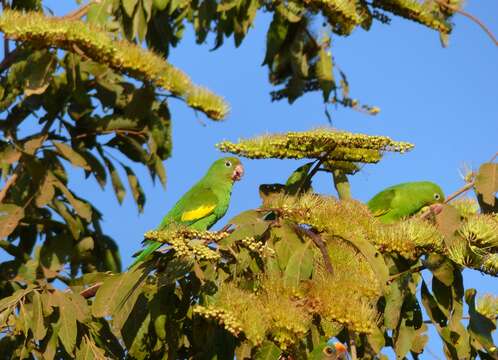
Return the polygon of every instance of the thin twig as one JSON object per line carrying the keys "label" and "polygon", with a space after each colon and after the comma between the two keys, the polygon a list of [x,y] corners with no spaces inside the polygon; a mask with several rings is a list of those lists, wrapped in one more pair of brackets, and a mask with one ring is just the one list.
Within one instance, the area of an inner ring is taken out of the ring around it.
{"label": "thin twig", "polygon": [[121,135],[133,134],[134,135],[140,135],[145,136],[144,132],[142,131],[128,130],[112,129],[114,130],[106,130],[91,132],[87,133],[79,134],[73,137],[73,139],[78,139],[100,134],[108,134],[115,133]]}
{"label": "thin twig", "polygon": [[84,5],[77,9],[63,16],[57,18],[65,20],[74,20],[79,19],[87,14],[91,5],[100,3],[102,1],[100,0],[93,0],[88,3],[88,4]]}
{"label": "thin twig", "polygon": [[472,188],[474,186],[475,182],[476,181],[471,181],[461,188],[450,195],[446,198],[445,203],[447,203],[453,200],[462,194],[466,192]]}
{"label": "thin twig", "polygon": [[426,266],[424,265],[419,265],[419,266],[412,268],[409,269],[405,271],[403,271],[392,276],[388,279],[387,284],[388,285],[390,284],[400,277],[406,274],[410,274],[422,271],[422,270],[426,269]]}
{"label": "thin twig", "polygon": [[325,266],[327,270],[332,275],[334,272],[325,242],[322,240],[321,236],[310,230],[304,228],[296,224],[292,225],[296,231],[301,233],[310,238],[320,250],[322,254],[324,261]]}
{"label": "thin twig", "polygon": [[295,195],[299,195],[307,181],[310,181],[314,175],[318,172],[321,166],[325,161],[330,154],[330,153],[334,151],[337,146],[337,142],[332,147],[320,156],[317,162],[314,166],[302,181]]}
{"label": "thin twig", "polygon": [[495,46],[498,45],[498,41],[489,28],[477,18],[469,13],[466,12],[452,5],[448,4],[441,0],[434,0],[435,2],[452,11],[455,12],[459,13],[464,16],[468,18],[479,26],[480,26],[483,31],[489,36],[495,45]]}

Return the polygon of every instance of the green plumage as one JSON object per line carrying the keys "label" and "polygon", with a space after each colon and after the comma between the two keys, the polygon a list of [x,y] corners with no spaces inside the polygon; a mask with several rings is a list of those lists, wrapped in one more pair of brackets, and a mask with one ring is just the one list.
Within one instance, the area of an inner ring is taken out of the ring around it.
{"label": "green plumage", "polygon": [[[157,230],[162,230],[168,227],[172,223],[184,225],[196,230],[205,231],[212,227],[218,220],[224,216],[228,208],[234,181],[239,180],[243,173],[243,168],[239,159],[232,157],[227,157],[215,161],[208,170],[204,177],[200,180],[188,191],[184,194],[166,215],[158,226]],[[138,255],[132,266],[143,261],[152,253],[164,244],[152,241],[145,242],[146,248]]]}
{"label": "green plumage", "polygon": [[431,182],[423,181],[421,182],[411,182],[403,183],[389,187],[375,195],[367,204],[371,212],[384,223],[393,223],[405,217],[411,216],[426,206],[444,202],[444,194],[442,190],[437,184]]}

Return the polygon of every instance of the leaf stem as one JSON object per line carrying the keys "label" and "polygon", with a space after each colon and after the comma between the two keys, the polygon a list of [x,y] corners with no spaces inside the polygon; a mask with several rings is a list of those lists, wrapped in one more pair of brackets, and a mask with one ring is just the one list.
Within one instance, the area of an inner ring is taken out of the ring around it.
{"label": "leaf stem", "polygon": [[310,230],[304,228],[296,224],[293,224],[293,228],[298,232],[310,238],[320,250],[322,254],[325,266],[327,270],[332,275],[334,272],[325,242],[322,239],[320,235]]}

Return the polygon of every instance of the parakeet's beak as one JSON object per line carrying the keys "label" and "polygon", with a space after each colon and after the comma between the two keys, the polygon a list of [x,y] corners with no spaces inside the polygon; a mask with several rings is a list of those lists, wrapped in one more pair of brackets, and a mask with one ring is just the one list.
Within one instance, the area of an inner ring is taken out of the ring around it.
{"label": "parakeet's beak", "polygon": [[430,207],[431,212],[435,214],[436,215],[442,212],[443,208],[443,204],[439,203],[435,203],[437,204],[432,204]]}
{"label": "parakeet's beak", "polygon": [[348,353],[347,352],[347,348],[341,343],[340,342],[336,342],[335,344],[334,342],[334,346],[338,354]]}
{"label": "parakeet's beak", "polygon": [[237,164],[235,168],[231,177],[232,180],[235,181],[239,181],[242,177],[244,173],[244,167],[241,165],[243,164]]}

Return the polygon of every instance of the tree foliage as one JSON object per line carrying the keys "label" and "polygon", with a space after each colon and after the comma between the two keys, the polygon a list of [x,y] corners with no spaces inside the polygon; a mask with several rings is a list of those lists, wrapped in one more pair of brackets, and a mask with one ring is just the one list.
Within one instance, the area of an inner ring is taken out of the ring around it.
{"label": "tree foliage", "polygon": [[[464,288],[462,270],[473,269],[491,276],[498,276],[498,163],[490,161],[468,176],[468,188],[474,188],[478,199],[454,201],[439,214],[423,213],[390,226],[381,224],[363,204],[351,198],[348,179],[367,163],[378,163],[385,152],[408,152],[414,145],[382,137],[325,129],[277,134],[218,144],[220,150],[251,158],[310,159],[279,184],[260,185],[261,206],[236,215],[220,232],[201,232],[178,226],[146,233],[144,238],[164,242],[164,251],[123,273],[117,243],[101,229],[101,212],[71,186],[69,167],[79,168],[103,188],[110,182],[120,203],[129,191],[141,212],[146,200],[134,164],[145,165],[152,178],[166,184],[163,162],[171,153],[169,102],[178,100],[215,121],[225,119],[229,108],[223,98],[196,84],[165,59],[182,38],[185,27],[192,25],[198,44],[211,40],[217,49],[232,35],[237,46],[243,42],[259,10],[273,15],[267,34],[264,62],[275,90],[270,94],[274,100],[287,99],[292,102],[309,91],[321,91],[325,107],[333,103],[376,115],[380,109],[361,104],[351,97],[346,75],[339,70],[330,52],[332,36],[348,36],[357,26],[369,31],[372,21],[388,23],[390,14],[412,20],[438,31],[444,38],[451,32],[452,0],[445,6],[433,1],[377,0],[232,1],[120,0],[96,0],[63,17],[52,17],[39,0],[7,0],[0,16],[0,31],[16,45],[0,63],[0,155],[2,183],[0,194],[0,248],[10,256],[0,267],[0,351],[17,359],[53,359],[246,358],[277,359],[324,358],[329,337],[345,343],[354,358],[380,359],[384,348],[391,347],[399,358],[420,356],[427,342],[427,326],[433,326],[441,337],[447,358],[494,359],[498,352],[490,334],[496,329],[498,299],[490,294],[477,297],[475,289]],[[339,198],[314,193],[311,180],[320,171],[330,173]],[[314,34],[312,23],[324,20],[321,36]],[[431,279],[421,276],[421,270],[429,270]]]}

